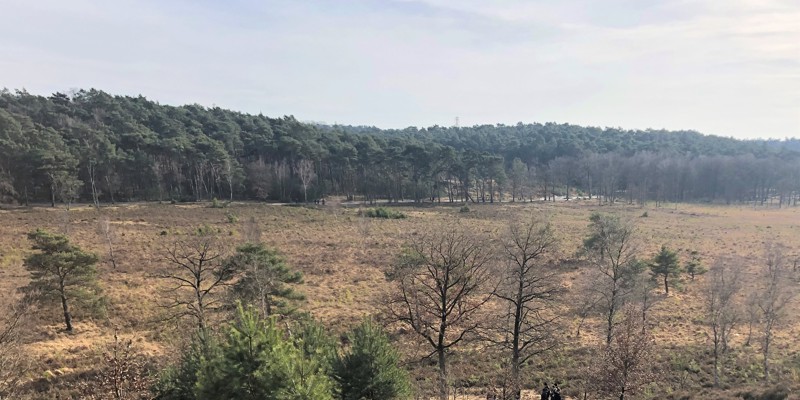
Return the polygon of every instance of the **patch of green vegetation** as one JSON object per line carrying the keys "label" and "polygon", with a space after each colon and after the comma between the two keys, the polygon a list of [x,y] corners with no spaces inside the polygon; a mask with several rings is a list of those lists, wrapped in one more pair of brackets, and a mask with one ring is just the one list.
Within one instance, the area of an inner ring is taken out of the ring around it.
{"label": "patch of green vegetation", "polygon": [[470,212],[470,208],[469,207],[465,205],[466,206],[462,206],[459,210],[460,213],[468,213]]}
{"label": "patch of green vegetation", "polygon": [[407,217],[404,213],[397,211],[390,210],[386,208],[382,207],[378,207],[376,208],[370,209],[365,212],[365,216],[372,218],[395,219],[403,219]]}
{"label": "patch of green vegetation", "polygon": [[738,396],[746,400],[783,400],[789,398],[789,389],[785,386],[781,385],[767,390],[761,394],[755,394],[750,391],[738,394]]}
{"label": "patch of green vegetation", "polygon": [[203,224],[203,225],[197,227],[196,232],[197,235],[200,236],[213,235],[216,230],[217,233],[219,232],[218,228],[217,230],[207,224]]}
{"label": "patch of green vegetation", "polygon": [[209,208],[227,208],[230,204],[231,203],[227,201],[225,202],[220,202],[215,196],[212,200],[212,202],[209,206]]}

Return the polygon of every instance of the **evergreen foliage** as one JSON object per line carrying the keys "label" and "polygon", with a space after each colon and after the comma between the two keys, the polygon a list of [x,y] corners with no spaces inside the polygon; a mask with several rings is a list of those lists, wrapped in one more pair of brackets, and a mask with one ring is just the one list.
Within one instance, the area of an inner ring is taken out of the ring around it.
{"label": "evergreen foliage", "polygon": [[401,212],[395,211],[382,207],[378,207],[376,208],[370,209],[366,211],[365,215],[370,218],[395,219],[402,219],[407,218],[405,214]]}
{"label": "evergreen foliage", "polygon": [[287,202],[338,194],[370,201],[387,200],[495,202],[509,197],[515,199],[553,198],[554,194],[583,193],[611,203],[625,196],[629,202],[672,201],[766,202],[775,197],[783,204],[796,204],[800,183],[793,175],[800,163],[797,140],[737,140],[689,131],[629,130],[548,123],[415,128],[383,130],[372,127],[305,124],[290,116],[275,118],[195,105],[171,106],[158,104],[143,97],[115,96],[92,89],[43,97],[20,91],[0,90],[0,201],[67,203],[78,200],[104,202],[145,200],[188,201],[219,199],[268,199]]}
{"label": "evergreen foliage", "polygon": [[682,271],[677,255],[674,251],[669,250],[666,246],[662,245],[661,249],[649,265],[653,277],[659,279],[663,279],[665,294],[669,295],[669,287],[671,283],[674,288],[679,282],[680,275]]}
{"label": "evergreen foliage", "polygon": [[202,360],[196,384],[196,396],[198,400],[234,399],[319,400],[332,399],[333,384],[318,360],[308,357],[276,326],[274,318],[262,319],[256,311],[243,309],[240,305],[236,323],[230,328],[218,351],[210,357]]}
{"label": "evergreen foliage", "polygon": [[182,350],[180,358],[176,364],[168,366],[161,371],[155,384],[152,390],[155,400],[196,400],[195,387],[200,369],[204,365],[205,359],[204,354],[212,354],[216,349],[216,342],[212,340],[214,337],[206,337],[203,342],[197,337]]}
{"label": "evergreen foliage", "polygon": [[339,385],[339,399],[344,400],[387,400],[408,398],[410,394],[409,378],[405,370],[400,367],[400,356],[390,343],[388,338],[381,328],[369,320],[365,320],[349,333],[350,348],[342,355],[336,358],[334,365],[334,378]]}
{"label": "evergreen foliage", "polygon": [[66,236],[37,229],[27,235],[28,239],[33,242],[32,248],[38,252],[29,255],[25,260],[25,266],[31,274],[31,281],[25,290],[34,294],[41,300],[51,300],[58,299],[62,307],[65,325],[65,329],[69,332],[73,331],[71,305],[74,300],[93,302],[97,300],[99,292],[96,279],[96,265],[98,258],[95,254],[89,253],[70,243]]}
{"label": "evergreen foliage", "polygon": [[692,282],[696,276],[705,274],[708,270],[702,263],[697,251],[691,251],[691,258],[686,264],[684,268],[685,272],[690,275]]}
{"label": "evergreen foliage", "polygon": [[298,333],[293,336],[295,345],[302,351],[305,357],[316,361],[323,369],[326,373],[330,373],[337,351],[336,341],[329,335],[324,326],[306,314],[297,324],[294,330]]}
{"label": "evergreen foliage", "polygon": [[298,284],[303,282],[302,274],[291,270],[275,249],[266,248],[263,244],[248,243],[239,247],[235,255],[227,261],[240,273],[241,277],[234,285],[233,292],[243,301],[248,304],[252,304],[260,309],[262,316],[267,317],[273,315],[287,315],[294,312],[293,304],[304,299],[304,295],[295,291],[292,285]]}

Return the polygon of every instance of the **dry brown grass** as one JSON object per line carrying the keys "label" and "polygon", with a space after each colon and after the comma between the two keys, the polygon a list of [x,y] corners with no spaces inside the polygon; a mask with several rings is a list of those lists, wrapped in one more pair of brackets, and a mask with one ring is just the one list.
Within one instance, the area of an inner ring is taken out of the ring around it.
{"label": "dry brown grass", "polygon": [[[754,272],[762,256],[765,241],[785,242],[795,257],[800,249],[800,208],[756,209],[741,207],[682,205],[675,208],[600,207],[591,202],[578,203],[470,205],[471,213],[460,214],[457,207],[402,208],[409,218],[397,220],[360,218],[357,208],[327,207],[290,207],[251,203],[233,203],[229,209],[212,209],[200,204],[182,205],[133,204],[102,208],[99,212],[87,206],[73,207],[69,214],[68,234],[76,244],[101,255],[100,280],[109,302],[108,317],[95,319],[79,318],[74,335],[61,333],[58,311],[41,310],[36,316],[35,329],[27,335],[27,350],[39,365],[32,379],[45,376],[51,379],[90,369],[99,356],[97,349],[111,340],[115,326],[127,337],[133,338],[141,352],[160,357],[179,334],[156,322],[159,283],[148,276],[163,264],[164,247],[175,237],[205,224],[218,231],[232,246],[242,241],[243,222],[254,216],[261,229],[263,242],[280,250],[290,265],[305,274],[303,290],[309,299],[303,308],[335,330],[340,332],[366,314],[375,313],[390,287],[383,274],[411,235],[440,230],[457,223],[486,238],[502,233],[509,221],[545,214],[553,221],[564,259],[573,257],[585,234],[590,212],[615,212],[637,221],[645,257],[651,256],[664,244],[678,251],[684,261],[692,249],[699,252],[708,266],[716,256],[738,255],[747,260],[746,283],[752,285]],[[28,282],[22,262],[29,249],[25,234],[38,227],[60,232],[65,228],[64,210],[37,207],[30,209],[0,210],[0,292],[11,293]],[[660,348],[678,353],[684,349],[701,349],[707,343],[706,330],[698,323],[703,309],[697,281],[667,297],[661,297],[652,312],[653,330]],[[793,311],[786,325],[779,329],[774,356],[796,361],[800,350],[797,313]],[[96,230],[99,219],[108,217],[116,233],[117,270],[108,263],[106,245]],[[590,320],[580,343],[571,338],[572,318],[565,312],[565,337],[572,346],[593,345],[600,336],[600,322]],[[793,379],[792,384],[800,383],[800,372],[794,367],[786,367],[781,379]],[[531,382],[547,379],[553,375],[540,370],[532,374]],[[565,274],[566,285],[579,278],[580,272]],[[234,212],[239,218],[239,223],[229,223],[225,212]],[[740,347],[744,339],[741,331],[735,335],[733,347]],[[758,363],[754,348],[743,353]],[[645,210],[649,217],[640,217]]]}

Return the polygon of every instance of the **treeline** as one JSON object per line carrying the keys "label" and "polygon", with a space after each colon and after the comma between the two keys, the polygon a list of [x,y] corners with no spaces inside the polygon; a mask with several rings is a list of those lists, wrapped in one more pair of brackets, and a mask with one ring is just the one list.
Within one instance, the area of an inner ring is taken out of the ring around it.
{"label": "treeline", "polygon": [[94,89],[42,97],[22,91],[0,91],[0,201],[20,203],[90,201],[94,203],[143,200],[192,201],[217,198],[307,201],[334,194],[371,202],[380,199],[391,201],[484,202],[583,196],[607,202],[693,201],[795,204],[800,193],[800,161],[797,139],[742,141],[685,131],[634,131],[550,123],[390,130],[367,127],[314,125],[300,122],[293,117],[274,118],[194,105],[176,107],[158,104],[143,97],[115,96]]}

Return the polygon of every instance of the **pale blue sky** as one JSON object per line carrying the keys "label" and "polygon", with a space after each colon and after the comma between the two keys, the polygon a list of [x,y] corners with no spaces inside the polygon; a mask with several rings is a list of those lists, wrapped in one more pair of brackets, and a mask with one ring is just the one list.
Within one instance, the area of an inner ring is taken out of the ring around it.
{"label": "pale blue sky", "polygon": [[396,128],[409,126],[452,125],[457,115],[462,125],[549,121],[630,128],[694,129],[706,133],[743,138],[800,136],[800,0],[644,0],[480,1],[476,0],[362,1],[312,1],[0,0],[0,86],[40,94],[94,87],[116,94],[144,95],[165,104],[197,103],[274,116],[291,114],[302,120]]}

